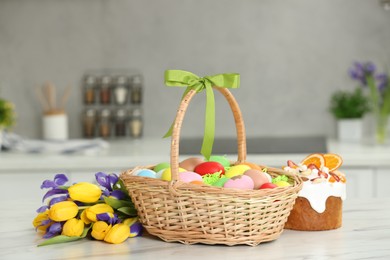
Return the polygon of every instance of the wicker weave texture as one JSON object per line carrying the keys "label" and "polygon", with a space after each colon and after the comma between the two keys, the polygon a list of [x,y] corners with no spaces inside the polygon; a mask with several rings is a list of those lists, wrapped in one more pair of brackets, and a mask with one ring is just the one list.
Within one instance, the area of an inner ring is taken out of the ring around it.
{"label": "wicker weave texture", "polygon": [[[206,244],[218,244],[233,245],[244,244],[254,246],[264,242],[277,239],[283,231],[284,225],[292,209],[298,193],[302,186],[302,180],[298,177],[280,169],[268,168],[268,173],[273,177],[280,175],[288,175],[294,183],[289,187],[279,187],[274,189],[254,190],[245,190],[222,188],[184,183],[178,180],[180,131],[185,112],[191,99],[195,95],[195,91],[189,91],[180,104],[173,127],[170,158],[171,158],[172,182],[156,179],[136,176],[132,176],[137,169],[153,168],[153,166],[138,167],[122,172],[121,177],[137,210],[141,222],[149,233],[159,237],[164,241],[171,242],[175,241],[187,244],[201,243]],[[232,110],[236,125],[238,157],[236,164],[246,161],[246,146],[245,129],[240,110],[236,101],[227,89],[216,88],[225,96]]]}

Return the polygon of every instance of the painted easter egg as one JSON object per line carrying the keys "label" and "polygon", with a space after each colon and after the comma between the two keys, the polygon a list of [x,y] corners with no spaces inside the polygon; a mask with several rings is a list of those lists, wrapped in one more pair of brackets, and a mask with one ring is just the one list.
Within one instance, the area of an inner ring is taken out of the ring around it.
{"label": "painted easter egg", "polygon": [[244,175],[248,176],[253,180],[254,184],[254,189],[259,189],[262,184],[270,182],[267,176],[261,171],[253,169],[251,169],[244,172]]}
{"label": "painted easter egg", "polygon": [[188,171],[184,172],[179,172],[179,180],[184,182],[189,183],[193,181],[201,181],[203,182],[202,178],[203,177],[198,174],[194,172]]}
{"label": "painted easter egg", "polygon": [[252,169],[253,169],[257,170],[262,171],[262,167],[261,167],[258,165],[254,163],[248,162],[243,162],[239,164],[243,165],[247,165]]}
{"label": "painted easter egg", "polygon": [[[170,181],[172,180],[171,173],[171,169],[170,167],[166,169],[162,172],[161,177],[161,179],[166,181]],[[179,173],[182,172],[188,171],[182,168],[179,168]]]}
{"label": "painted easter egg", "polygon": [[152,171],[154,170],[146,169],[142,169],[136,172],[136,176],[144,177],[155,178],[156,178],[156,172]]}
{"label": "painted easter egg", "polygon": [[264,183],[261,187],[260,185],[260,189],[270,189],[277,188],[278,186],[272,183]]}
{"label": "painted easter egg", "polygon": [[217,162],[203,162],[195,167],[194,172],[195,172],[203,176],[203,175],[216,173],[217,172],[221,172],[221,174],[224,174],[225,171],[223,165]]}
{"label": "painted easter egg", "polygon": [[223,187],[226,188],[232,188],[248,190],[252,190],[254,187],[254,183],[252,179],[248,176],[244,175],[237,175],[226,181]]}
{"label": "painted easter egg", "polygon": [[195,157],[191,157],[187,159],[186,159],[179,163],[179,167],[187,170],[193,172],[196,166],[204,162],[205,161],[201,158]]}
{"label": "painted easter egg", "polygon": [[231,167],[226,171],[225,175],[227,178],[231,178],[238,175],[242,175],[245,171],[252,169],[247,165],[239,164],[240,165],[235,165]]}
{"label": "painted easter egg", "polygon": [[290,183],[289,183],[286,181],[281,180],[274,183],[274,184],[278,186],[279,187],[287,187],[291,186]]}

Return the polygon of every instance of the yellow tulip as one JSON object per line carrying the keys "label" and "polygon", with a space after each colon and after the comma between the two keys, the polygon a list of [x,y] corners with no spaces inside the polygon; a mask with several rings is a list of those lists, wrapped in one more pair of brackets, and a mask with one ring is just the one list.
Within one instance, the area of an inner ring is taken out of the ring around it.
{"label": "yellow tulip", "polygon": [[70,198],[74,199],[73,200],[82,202],[87,203],[93,203],[99,200],[100,197],[102,193],[101,189],[96,185],[91,183],[84,182],[80,182],[75,184],[68,188]]}
{"label": "yellow tulip", "polygon": [[48,212],[49,211],[45,211],[45,212],[40,213],[35,217],[33,221],[33,225],[38,231],[45,232],[48,226],[50,226],[50,223],[49,223],[45,225],[40,225],[43,223],[41,222],[49,219]]}
{"label": "yellow tulip", "polygon": [[73,236],[78,237],[80,237],[84,230],[84,223],[82,220],[74,218],[73,218],[66,221],[63,227],[62,234],[63,235],[73,237]]}
{"label": "yellow tulip", "polygon": [[114,213],[114,211],[112,207],[107,204],[96,204],[86,209],[86,216],[90,221],[95,222],[97,221],[96,215],[98,214],[105,213]]}
{"label": "yellow tulip", "polygon": [[105,237],[107,233],[111,228],[112,226],[107,224],[106,222],[102,221],[98,221],[94,223],[92,227],[92,231],[91,233],[92,237],[96,239],[97,240],[103,240]]}
{"label": "yellow tulip", "polygon": [[80,219],[84,222],[84,224],[88,225],[89,224],[93,222],[89,219],[88,218],[86,214],[88,212],[85,210],[84,209],[80,215]]}
{"label": "yellow tulip", "polygon": [[49,209],[48,215],[51,220],[59,222],[68,220],[75,217],[77,215],[78,211],[78,206],[72,201],[63,201],[55,204]]}
{"label": "yellow tulip", "polygon": [[123,242],[129,237],[130,233],[130,227],[127,225],[123,223],[122,223],[114,225],[114,226],[109,230],[104,239],[104,241],[110,243],[114,244],[118,244]]}

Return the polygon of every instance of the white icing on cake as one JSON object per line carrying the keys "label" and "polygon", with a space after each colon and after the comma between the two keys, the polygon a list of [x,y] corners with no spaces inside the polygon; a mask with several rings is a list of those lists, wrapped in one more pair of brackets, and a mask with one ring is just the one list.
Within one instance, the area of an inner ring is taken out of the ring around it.
{"label": "white icing on cake", "polygon": [[339,197],[343,200],[347,199],[346,198],[346,184],[341,182],[337,182],[331,183],[326,181],[319,183],[314,183],[310,180],[304,182],[301,190],[297,196],[306,198],[309,202],[312,208],[319,213],[323,213],[326,208],[326,201],[328,197],[332,196]]}
{"label": "white icing on cake", "polygon": [[[319,213],[323,213],[326,209],[326,201],[328,197],[332,196],[339,197],[343,200],[347,199],[346,198],[346,184],[342,180],[338,181],[330,182],[331,175],[329,173],[329,169],[323,166],[319,171],[316,169],[308,169],[306,165],[299,164],[296,168],[292,167],[285,167],[284,170],[290,172],[297,174],[302,177],[309,179],[303,182],[303,186],[301,190],[298,195],[299,197],[303,197],[307,199],[314,210]],[[339,172],[336,173],[338,177],[344,176]],[[321,172],[326,174],[321,175],[318,173]],[[327,177],[323,176],[327,174]]]}

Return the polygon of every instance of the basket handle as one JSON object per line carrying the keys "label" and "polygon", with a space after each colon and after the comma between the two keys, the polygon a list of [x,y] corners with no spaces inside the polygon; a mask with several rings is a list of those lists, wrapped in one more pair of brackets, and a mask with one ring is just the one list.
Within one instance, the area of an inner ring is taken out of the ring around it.
{"label": "basket handle", "polygon": [[[178,110],[176,116],[172,131],[172,136],[170,156],[171,174],[172,181],[177,181],[179,174],[179,150],[180,132],[185,113],[191,100],[197,92],[194,90],[190,90],[184,97],[181,102]],[[216,87],[212,87],[219,91],[226,99],[232,111],[234,117],[236,128],[237,140],[238,156],[237,163],[244,162],[246,159],[246,141],[245,128],[243,120],[241,111],[237,102],[234,97],[228,89],[224,88]]]}

